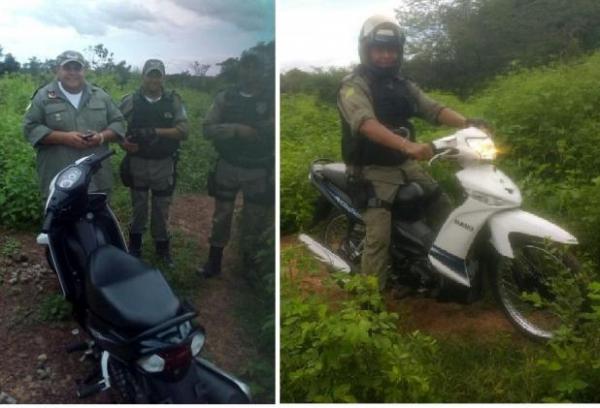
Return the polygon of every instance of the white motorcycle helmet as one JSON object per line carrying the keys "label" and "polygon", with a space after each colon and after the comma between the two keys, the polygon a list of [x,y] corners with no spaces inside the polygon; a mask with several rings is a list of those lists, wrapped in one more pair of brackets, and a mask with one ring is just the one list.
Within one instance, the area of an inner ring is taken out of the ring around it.
{"label": "white motorcycle helmet", "polygon": [[[359,55],[361,64],[377,74],[396,74],[400,68],[403,58],[403,54],[405,41],[405,37],[399,25],[392,19],[388,17],[379,15],[369,17],[363,24],[359,36]],[[398,59],[395,67],[385,68],[380,68],[373,65],[369,58],[369,48],[374,45],[378,45],[394,47],[398,49]]]}

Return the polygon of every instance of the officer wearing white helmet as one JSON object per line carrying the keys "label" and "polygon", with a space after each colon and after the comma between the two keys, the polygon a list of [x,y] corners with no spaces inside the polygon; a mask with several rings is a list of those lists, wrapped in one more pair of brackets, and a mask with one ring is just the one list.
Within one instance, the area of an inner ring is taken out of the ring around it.
{"label": "officer wearing white helmet", "polygon": [[461,128],[471,125],[486,125],[481,121],[471,120],[431,99],[412,82],[402,75],[401,68],[405,38],[399,26],[391,19],[381,16],[372,16],[363,23],[359,38],[360,65],[350,75],[343,79],[338,95],[338,106],[342,123],[342,156],[347,166],[349,182],[354,186],[355,203],[361,210],[366,226],[366,238],[361,267],[362,272],[378,276],[380,288],[385,288],[390,260],[389,252],[391,228],[391,214],[390,209],[399,186],[405,183],[416,182],[429,194],[436,197],[428,210],[428,216],[434,225],[439,225],[451,209],[448,197],[442,193],[434,179],[421,168],[417,161],[431,158],[433,153],[429,144],[414,142],[414,128],[409,120],[413,117],[419,117],[431,123]]}

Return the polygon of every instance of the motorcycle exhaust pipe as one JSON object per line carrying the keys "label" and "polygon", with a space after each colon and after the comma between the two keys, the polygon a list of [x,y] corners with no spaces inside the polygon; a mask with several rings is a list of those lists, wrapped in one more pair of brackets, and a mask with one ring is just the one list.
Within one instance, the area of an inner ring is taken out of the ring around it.
{"label": "motorcycle exhaust pipe", "polygon": [[324,246],[309,236],[305,234],[299,234],[299,240],[304,243],[309,250],[313,253],[318,260],[324,263],[334,269],[341,272],[347,273],[351,273],[351,268],[349,264],[340,257]]}

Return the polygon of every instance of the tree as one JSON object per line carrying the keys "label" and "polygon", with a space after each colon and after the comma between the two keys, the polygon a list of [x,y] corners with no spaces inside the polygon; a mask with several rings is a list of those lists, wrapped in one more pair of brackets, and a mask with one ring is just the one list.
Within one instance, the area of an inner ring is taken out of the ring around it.
{"label": "tree", "polygon": [[16,72],[20,71],[19,70],[21,65],[14,57],[11,53],[9,53],[4,56],[4,60],[0,65],[0,74]]}
{"label": "tree", "polygon": [[211,66],[210,64],[202,64],[198,61],[194,61],[190,66],[190,67],[192,71],[192,75],[201,77],[205,77],[207,73]]}
{"label": "tree", "polygon": [[426,87],[450,90],[465,96],[494,76],[516,66],[528,67],[543,64],[558,58],[569,58],[600,46],[600,8],[595,0],[408,0],[396,10],[396,16],[407,35],[405,72]]}
{"label": "tree", "polygon": [[40,74],[43,70],[43,62],[36,57],[34,56],[35,57],[30,57],[27,63],[23,64],[23,69],[30,74],[35,76]]}
{"label": "tree", "polygon": [[92,46],[88,46],[84,51],[88,57],[88,63],[90,64],[90,68],[98,72],[101,72],[108,67],[114,65],[113,56],[114,54],[107,49],[102,43]]}

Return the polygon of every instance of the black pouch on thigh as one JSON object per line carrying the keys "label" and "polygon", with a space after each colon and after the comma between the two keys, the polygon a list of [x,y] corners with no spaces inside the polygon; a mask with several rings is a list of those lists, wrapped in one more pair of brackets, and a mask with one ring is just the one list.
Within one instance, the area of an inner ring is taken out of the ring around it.
{"label": "black pouch on thigh", "polygon": [[217,192],[216,173],[216,169],[214,168],[208,173],[207,182],[207,189],[208,195],[212,197],[216,197]]}
{"label": "black pouch on thigh", "polygon": [[133,185],[133,178],[130,167],[130,155],[126,154],[120,164],[119,168],[119,172],[121,180],[124,186],[131,188]]}
{"label": "black pouch on thigh", "polygon": [[352,203],[354,207],[360,210],[367,208],[371,200],[376,197],[375,194],[374,188],[371,182],[365,179],[352,177],[350,176],[348,179],[348,192],[352,200]]}

